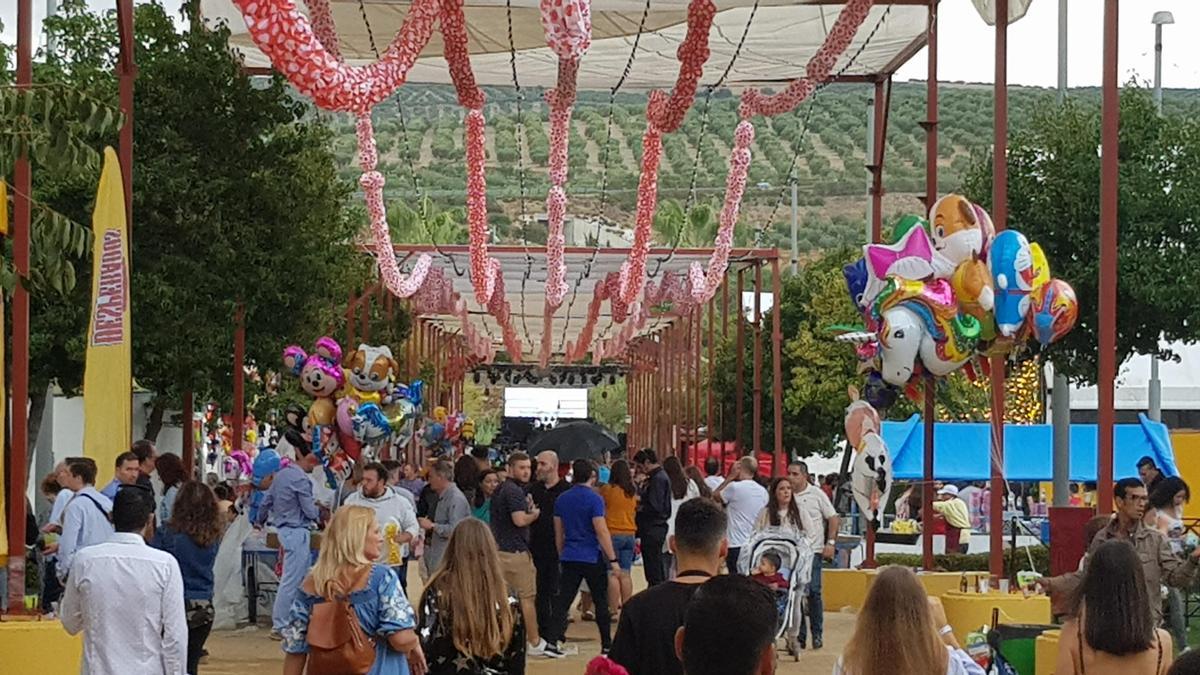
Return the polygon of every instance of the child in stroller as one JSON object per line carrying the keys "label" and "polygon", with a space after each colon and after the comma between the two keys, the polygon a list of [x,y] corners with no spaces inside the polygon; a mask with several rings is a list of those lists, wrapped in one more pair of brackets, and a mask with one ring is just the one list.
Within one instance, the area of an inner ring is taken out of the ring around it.
{"label": "child in stroller", "polygon": [[779,613],[779,620],[776,637],[786,639],[787,651],[798,661],[800,652],[798,642],[799,615],[803,610],[803,598],[811,576],[812,550],[802,535],[798,537],[778,530],[759,530],[743,547],[743,552],[739,559],[739,571],[776,590]]}
{"label": "child in stroller", "polygon": [[782,626],[787,620],[787,613],[789,606],[789,594],[790,590],[787,578],[781,572],[782,560],[778,550],[772,549],[763,553],[759,559],[758,565],[751,571],[751,578],[771,589],[775,593],[779,619],[777,626]]}

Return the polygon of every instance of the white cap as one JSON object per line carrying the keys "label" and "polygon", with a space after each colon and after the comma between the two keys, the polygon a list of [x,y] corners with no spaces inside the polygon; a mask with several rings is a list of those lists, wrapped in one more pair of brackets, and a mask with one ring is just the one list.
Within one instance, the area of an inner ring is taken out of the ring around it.
{"label": "white cap", "polygon": [[957,497],[959,494],[959,490],[956,485],[951,484],[947,484],[941,488],[938,492],[939,495],[947,494],[953,496]]}

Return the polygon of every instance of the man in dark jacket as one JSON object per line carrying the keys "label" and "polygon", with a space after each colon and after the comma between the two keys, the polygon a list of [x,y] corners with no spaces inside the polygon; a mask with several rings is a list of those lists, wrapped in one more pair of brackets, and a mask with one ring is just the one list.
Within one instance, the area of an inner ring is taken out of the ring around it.
{"label": "man in dark jacket", "polygon": [[671,513],[671,491],[669,479],[660,465],[655,450],[645,447],[634,456],[634,465],[645,478],[636,514],[637,533],[640,539],[644,570],[648,586],[653,586],[666,580],[667,574],[663,553],[668,529],[667,522]]}

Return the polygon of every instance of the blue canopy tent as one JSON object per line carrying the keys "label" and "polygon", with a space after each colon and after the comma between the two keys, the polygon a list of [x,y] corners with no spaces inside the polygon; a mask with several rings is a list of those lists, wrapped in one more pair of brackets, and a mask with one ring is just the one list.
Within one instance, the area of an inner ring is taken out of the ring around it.
{"label": "blue canopy tent", "polygon": [[[986,423],[936,423],[934,431],[934,477],[939,480],[986,480],[990,478],[991,426]],[[1178,475],[1168,430],[1165,425],[1150,420],[1144,415],[1139,415],[1139,423],[1114,426],[1114,475],[1116,479],[1137,475],[1136,463],[1142,456],[1151,456],[1165,475]],[[1051,425],[1025,425],[1005,424],[1005,478],[1014,481],[1050,481],[1053,473],[1053,434]],[[902,422],[883,422],[883,436],[892,456],[895,477],[902,480],[921,479],[923,475],[924,424],[918,414]],[[1070,480],[1078,482],[1095,481],[1097,476],[1098,432],[1095,424],[1072,424],[1070,434],[1071,451]]]}

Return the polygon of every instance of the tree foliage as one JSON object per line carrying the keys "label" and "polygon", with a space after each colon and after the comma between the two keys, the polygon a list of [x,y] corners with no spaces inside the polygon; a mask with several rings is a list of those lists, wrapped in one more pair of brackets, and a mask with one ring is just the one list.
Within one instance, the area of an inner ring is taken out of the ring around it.
{"label": "tree foliage", "polygon": [[[1147,91],[1131,86],[1123,89],[1120,104],[1117,320],[1117,363],[1135,353],[1172,357],[1159,347],[1159,340],[1193,342],[1200,337],[1200,303],[1196,302],[1195,289],[1200,287],[1200,267],[1196,263],[1200,242],[1200,121],[1193,115],[1170,113],[1158,118]],[[1097,373],[1100,182],[1100,112],[1094,104],[1069,100],[1063,107],[1046,106],[1033,115],[1029,129],[1016,134],[1009,145],[1008,187],[1009,225],[1043,246],[1053,274],[1073,284],[1081,307],[1076,329],[1047,351],[1059,371],[1078,381],[1096,382]],[[991,205],[991,160],[987,157],[974,165],[965,182],[970,198]]]}
{"label": "tree foliage", "polygon": [[[140,68],[135,93],[134,213],[131,280],[135,375],[141,384],[156,392],[159,404],[176,400],[184,390],[222,402],[230,397],[234,315],[239,304],[245,308],[248,361],[274,369],[282,347],[290,341],[305,344],[339,325],[349,293],[368,284],[372,261],[356,249],[355,239],[363,224],[361,211],[350,207],[352,185],[337,178],[331,131],[297,100],[280,78],[250,80],[229,48],[227,29],[179,31],[159,5],[138,5],[135,16],[135,55]],[[61,80],[87,90],[100,101],[115,102],[111,38],[115,33],[115,13],[91,14],[81,2],[71,2],[47,26],[56,48],[45,59]],[[401,329],[389,337],[400,340],[407,328],[398,305],[392,312]]]}

